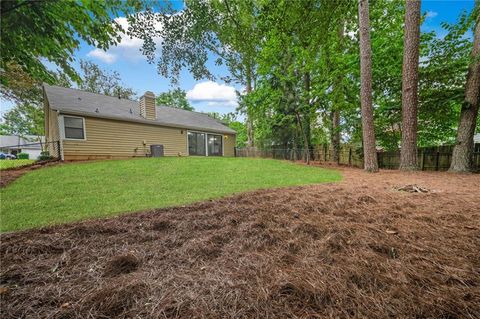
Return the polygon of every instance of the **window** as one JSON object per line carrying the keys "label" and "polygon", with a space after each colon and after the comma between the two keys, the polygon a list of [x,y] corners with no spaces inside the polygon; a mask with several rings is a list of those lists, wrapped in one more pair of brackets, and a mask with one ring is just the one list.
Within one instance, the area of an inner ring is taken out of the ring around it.
{"label": "window", "polygon": [[68,139],[78,139],[82,140],[85,139],[84,124],[84,119],[79,117],[74,117],[64,116],[64,128],[65,138]]}

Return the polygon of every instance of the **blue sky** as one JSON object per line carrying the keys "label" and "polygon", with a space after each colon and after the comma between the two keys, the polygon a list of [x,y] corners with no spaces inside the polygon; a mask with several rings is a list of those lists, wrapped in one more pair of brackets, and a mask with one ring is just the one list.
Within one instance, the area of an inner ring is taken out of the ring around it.
{"label": "blue sky", "polygon": [[[156,64],[149,64],[139,50],[142,41],[135,39],[130,39],[125,36],[119,45],[111,48],[105,52],[83,43],[75,54],[76,66],[80,59],[91,60],[107,70],[119,72],[124,84],[136,90],[139,95],[148,90],[156,93],[168,91],[171,87],[168,79],[162,77],[157,73]],[[183,71],[180,80],[180,87],[186,91],[191,103],[197,111],[226,113],[234,112],[237,104],[235,90],[241,90],[240,85],[227,85],[219,80],[215,82],[205,81],[195,81],[187,71]],[[474,5],[474,1],[465,1],[455,0],[451,1],[431,0],[422,0],[422,12],[427,13],[427,17],[422,26],[422,31],[436,31],[438,36],[443,37],[447,32],[441,28],[440,23],[445,22],[454,23],[461,12],[465,10],[470,12]],[[222,66],[216,66],[213,62],[215,57],[211,57],[210,70],[218,77],[228,74],[228,70]],[[11,103],[3,101],[0,112],[2,114],[12,107]],[[119,23],[127,23],[124,19],[120,19]],[[181,6],[181,2],[176,2],[176,6]]]}

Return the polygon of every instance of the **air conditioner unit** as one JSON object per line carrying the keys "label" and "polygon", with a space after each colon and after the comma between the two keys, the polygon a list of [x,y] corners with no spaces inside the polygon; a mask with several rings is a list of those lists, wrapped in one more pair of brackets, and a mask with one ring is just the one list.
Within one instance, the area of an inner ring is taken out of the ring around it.
{"label": "air conditioner unit", "polygon": [[163,157],[164,155],[164,145],[156,144],[158,145],[151,145],[150,147],[150,151],[151,157]]}

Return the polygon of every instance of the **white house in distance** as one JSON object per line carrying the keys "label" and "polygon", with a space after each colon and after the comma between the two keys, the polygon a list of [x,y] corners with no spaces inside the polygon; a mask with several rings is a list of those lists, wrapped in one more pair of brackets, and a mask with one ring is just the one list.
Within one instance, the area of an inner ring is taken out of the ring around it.
{"label": "white house in distance", "polygon": [[37,159],[40,154],[42,150],[42,145],[45,141],[45,136],[38,136],[28,135],[23,137],[12,135],[0,135],[0,151],[4,153],[17,155],[19,153],[25,153],[29,154],[29,159]]}
{"label": "white house in distance", "polygon": [[480,143],[480,133],[479,133],[475,135],[474,136],[474,142],[475,144]]}

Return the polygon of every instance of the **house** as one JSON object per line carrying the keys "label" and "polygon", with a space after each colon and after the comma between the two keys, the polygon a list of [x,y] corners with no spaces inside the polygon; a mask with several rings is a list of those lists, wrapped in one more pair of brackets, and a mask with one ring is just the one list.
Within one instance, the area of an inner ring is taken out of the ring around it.
{"label": "house", "polygon": [[111,159],[151,156],[154,149],[153,155],[176,156],[234,156],[234,149],[236,141],[236,132],[219,121],[205,114],[169,107],[155,105],[155,95],[151,92],[147,92],[137,101],[125,99],[56,86],[44,85],[44,101],[46,138],[48,142],[60,141],[62,160]]}
{"label": "house", "polygon": [[15,135],[0,135],[0,151],[3,153],[16,155],[20,153],[25,153],[29,154],[29,159],[37,159],[42,151],[42,146],[44,146],[45,138],[44,136],[40,136],[28,135],[22,137]]}

